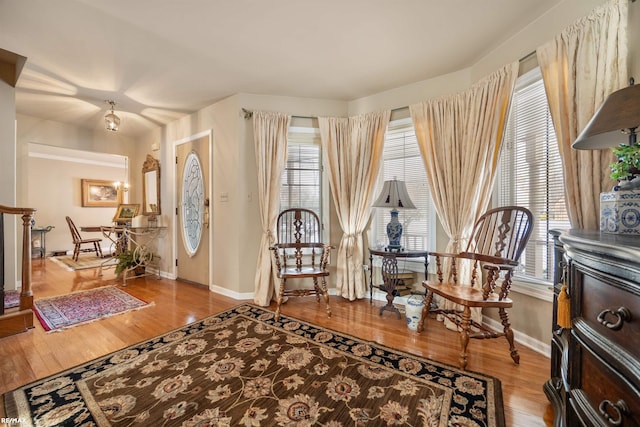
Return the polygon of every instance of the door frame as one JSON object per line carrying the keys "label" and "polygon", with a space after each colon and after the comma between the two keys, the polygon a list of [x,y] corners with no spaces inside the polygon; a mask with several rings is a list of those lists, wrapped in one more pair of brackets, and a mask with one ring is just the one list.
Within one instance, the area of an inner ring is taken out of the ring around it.
{"label": "door frame", "polygon": [[207,174],[209,186],[204,196],[210,199],[208,236],[209,244],[209,274],[207,286],[210,290],[213,285],[213,216],[214,212],[213,207],[213,130],[209,129],[198,133],[188,137],[177,140],[172,143],[172,158],[174,182],[173,183],[173,200],[172,223],[174,232],[172,250],[173,265],[175,273],[175,277],[178,277],[179,266],[176,267],[178,246],[181,242],[182,237],[179,233],[178,215],[177,214],[179,195],[179,189],[181,177],[177,176],[178,169],[177,160],[177,146],[208,136],[209,166],[209,170],[204,172]]}

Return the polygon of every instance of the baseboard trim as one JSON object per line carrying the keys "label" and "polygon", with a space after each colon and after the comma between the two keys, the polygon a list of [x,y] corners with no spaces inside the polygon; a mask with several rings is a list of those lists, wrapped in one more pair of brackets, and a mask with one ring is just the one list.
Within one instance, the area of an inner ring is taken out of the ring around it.
{"label": "baseboard trim", "polygon": [[229,290],[229,289],[212,284],[209,287],[210,291],[216,293],[238,300],[253,300],[254,294],[253,292],[246,292],[242,293]]}
{"label": "baseboard trim", "polygon": [[[537,352],[549,358],[551,357],[551,345],[543,342],[539,340],[533,338],[523,333],[513,329],[514,334],[514,338],[516,342]],[[500,322],[486,316],[483,316],[483,324],[492,329],[500,332],[503,328]]]}
{"label": "baseboard trim", "polygon": [[[543,342],[514,329],[514,338],[517,343],[533,350],[549,358],[551,357],[551,345]],[[502,324],[499,322],[487,316],[483,316],[483,324],[492,329],[498,331],[502,330]],[[373,299],[377,301],[382,301],[386,302],[386,293],[374,289],[373,295]],[[394,303],[405,305],[406,303],[406,296],[394,298]]]}

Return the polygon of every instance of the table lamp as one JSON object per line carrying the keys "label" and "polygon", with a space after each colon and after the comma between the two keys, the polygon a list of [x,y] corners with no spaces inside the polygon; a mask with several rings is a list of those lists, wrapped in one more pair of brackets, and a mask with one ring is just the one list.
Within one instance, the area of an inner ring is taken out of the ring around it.
{"label": "table lamp", "polygon": [[403,249],[400,243],[403,230],[402,224],[398,221],[398,208],[412,209],[416,209],[410,198],[404,181],[399,181],[395,179],[384,182],[383,188],[380,194],[372,206],[375,207],[384,207],[391,208],[391,219],[386,228],[389,242],[386,250],[399,252]]}
{"label": "table lamp", "polygon": [[[615,180],[620,181],[620,189],[630,190],[640,187],[640,178],[636,177],[640,172],[637,167],[640,160],[640,146],[637,141],[637,129],[640,125],[640,85],[634,85],[634,81],[630,78],[630,85],[613,93],[608,96],[572,145],[574,149],[592,150],[596,149],[613,148],[619,162],[611,165],[612,171],[621,170],[616,174],[610,176]],[[621,134],[627,134],[627,140],[625,145]]]}
{"label": "table lamp", "polygon": [[[630,85],[612,93],[608,96],[572,145],[572,148],[589,150],[611,148],[618,160],[610,165],[611,172],[610,177],[618,182],[611,192],[601,192],[600,197],[600,231],[607,233],[619,234],[640,235],[640,183],[640,145],[637,140],[637,130],[640,125],[640,85],[634,85],[634,81],[630,78]],[[623,138],[621,134],[627,134],[626,145]]]}

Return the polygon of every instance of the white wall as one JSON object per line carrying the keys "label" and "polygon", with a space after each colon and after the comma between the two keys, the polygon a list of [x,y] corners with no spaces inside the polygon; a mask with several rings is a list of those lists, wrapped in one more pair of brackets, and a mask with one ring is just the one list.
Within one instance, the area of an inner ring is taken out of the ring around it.
{"label": "white wall", "polygon": [[[46,235],[46,248],[47,252],[62,250],[72,251],[74,247],[71,236],[65,217],[69,216],[79,229],[83,226],[90,226],[111,225],[116,208],[112,207],[82,207],[81,199],[81,179],[116,181],[122,181],[124,174],[124,165],[117,167],[79,161],[79,158],[59,158],[35,157],[32,153],[29,157],[28,164],[29,175],[28,206],[38,209],[35,216],[36,225],[41,227],[54,226],[55,228]],[[80,231],[83,237],[92,238],[98,237],[103,238],[102,249],[106,252],[110,247],[111,242],[103,237],[101,233],[88,233]]]}
{"label": "white wall", "polygon": [[[0,78],[0,183],[0,204],[10,207],[27,207],[18,204],[16,198],[16,152],[15,135],[16,131],[15,118],[15,89]],[[22,222],[17,215],[4,215],[4,240],[5,268],[3,281],[6,290],[12,290],[17,288],[17,283],[20,279],[21,269],[17,266],[21,259],[18,255],[22,249],[21,241],[22,235]],[[6,63],[0,59],[0,67],[11,69],[12,65]],[[16,230],[20,230],[20,238]]]}
{"label": "white wall", "polygon": [[[347,114],[346,103],[339,101],[256,95],[250,94],[237,94],[168,125],[161,134],[154,132],[144,137],[146,141],[160,138],[161,144],[159,155],[163,168],[161,180],[163,211],[171,212],[175,210],[174,192],[176,179],[173,162],[167,161],[171,156],[173,142],[210,129],[213,133],[212,164],[213,168],[211,220],[214,232],[212,249],[213,289],[238,298],[252,298],[258,249],[262,235],[260,216],[252,121],[244,119],[241,109],[288,112],[300,116],[336,115],[343,116]],[[175,276],[177,271],[172,262],[167,262],[165,266],[170,275]],[[174,259],[169,247],[160,255],[165,259]],[[228,194],[228,198],[223,201],[220,196],[222,192]],[[174,236],[175,231],[171,228],[169,235]]]}
{"label": "white wall", "polygon": [[[66,124],[38,119],[33,117],[17,115],[17,143],[19,155],[18,162],[18,204],[36,208],[36,224],[40,226],[52,225],[56,227],[47,235],[47,251],[56,250],[73,249],[70,232],[65,220],[66,215],[70,216],[78,227],[85,225],[110,225],[116,208],[81,207],[81,179],[102,179],[114,181],[124,180],[124,163],[119,167],[102,166],[78,161],[29,156],[29,143],[77,150],[78,156],[82,156],[82,152],[105,153],[126,156],[134,156],[136,144],[133,140],[111,132],[94,132]],[[140,169],[133,170],[130,166],[129,173],[130,191],[125,196],[124,202],[141,203],[141,174]],[[108,240],[104,240],[105,249],[109,247]],[[86,237],[99,237],[93,234]]]}

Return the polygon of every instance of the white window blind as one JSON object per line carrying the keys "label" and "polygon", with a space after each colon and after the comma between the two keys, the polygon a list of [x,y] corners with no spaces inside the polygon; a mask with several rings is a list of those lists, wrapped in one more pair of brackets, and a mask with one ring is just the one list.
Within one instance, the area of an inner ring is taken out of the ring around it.
{"label": "white window blind", "polygon": [[[410,121],[394,129],[391,125],[385,136],[385,140],[382,169],[380,173],[381,177],[376,194],[378,195],[384,181],[396,178],[405,182],[410,197],[417,209],[413,210],[405,209],[399,209],[399,220],[403,226],[403,231],[401,243],[405,250],[434,250],[435,235],[434,228],[435,210],[432,205],[426,172],[419,150],[413,127]],[[372,246],[383,247],[388,244],[386,226],[390,220],[390,209],[375,208],[376,216],[373,227],[375,240],[371,242]]]}
{"label": "white window blind", "polygon": [[287,145],[287,160],[285,169],[282,175],[280,197],[280,210],[292,208],[304,208],[313,210],[322,219],[322,184],[321,151],[320,144],[309,141],[311,138],[290,133]]}
{"label": "white window blind", "polygon": [[496,193],[498,206],[517,205],[530,209],[534,215],[535,226],[522,258],[518,274],[548,281],[552,281],[553,269],[553,240],[548,233],[550,229],[570,228],[565,202],[563,172],[554,129],[539,67],[520,77],[516,85],[500,159]]}

